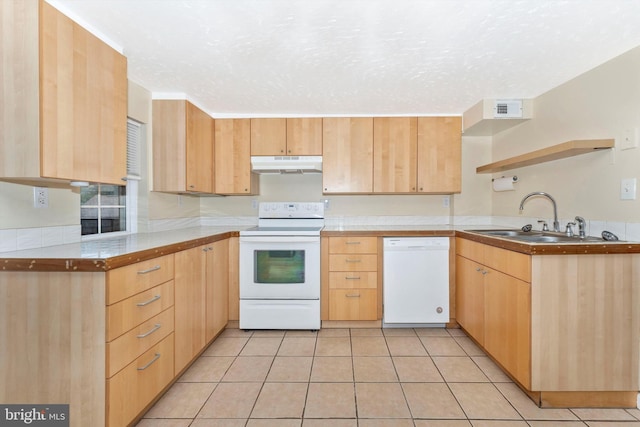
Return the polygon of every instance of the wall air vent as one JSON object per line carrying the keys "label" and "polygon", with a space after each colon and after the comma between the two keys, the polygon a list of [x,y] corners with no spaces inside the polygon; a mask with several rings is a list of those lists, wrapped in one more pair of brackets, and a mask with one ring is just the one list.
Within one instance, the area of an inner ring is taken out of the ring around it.
{"label": "wall air vent", "polygon": [[496,100],[494,107],[494,118],[522,118],[523,116],[522,100]]}

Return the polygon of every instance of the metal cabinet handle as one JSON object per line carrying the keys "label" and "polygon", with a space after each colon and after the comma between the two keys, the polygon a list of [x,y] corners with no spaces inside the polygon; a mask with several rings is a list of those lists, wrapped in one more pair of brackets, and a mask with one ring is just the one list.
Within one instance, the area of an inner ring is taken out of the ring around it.
{"label": "metal cabinet handle", "polygon": [[144,338],[150,335],[156,331],[161,328],[161,324],[155,324],[155,325],[152,329],[145,333],[137,335],[137,338]]}
{"label": "metal cabinet handle", "polygon": [[155,296],[149,300],[144,302],[139,303],[135,304],[140,307],[146,306],[147,305],[151,303],[160,299],[162,297],[159,295],[157,295]]}
{"label": "metal cabinet handle", "polygon": [[349,276],[345,276],[345,279],[348,280],[359,280],[362,278],[359,276],[351,277]]}
{"label": "metal cabinet handle", "polygon": [[161,354],[159,353],[155,353],[155,355],[153,359],[145,365],[137,368],[138,371],[142,371],[145,370],[158,360],[161,356]]}
{"label": "metal cabinet handle", "polygon": [[347,241],[346,243],[347,245],[356,244],[361,244],[361,242],[359,241]]}
{"label": "metal cabinet handle", "polygon": [[481,267],[477,267],[476,270],[477,272],[481,272],[482,270],[482,268]]}
{"label": "metal cabinet handle", "polygon": [[346,294],[346,297],[349,298],[359,298],[360,296],[360,294]]}
{"label": "metal cabinet handle", "polygon": [[146,274],[155,271],[162,269],[161,268],[160,264],[150,268],[146,270],[142,270],[137,272],[137,274]]}
{"label": "metal cabinet handle", "polygon": [[345,262],[350,263],[358,263],[362,261],[359,259],[346,259]]}

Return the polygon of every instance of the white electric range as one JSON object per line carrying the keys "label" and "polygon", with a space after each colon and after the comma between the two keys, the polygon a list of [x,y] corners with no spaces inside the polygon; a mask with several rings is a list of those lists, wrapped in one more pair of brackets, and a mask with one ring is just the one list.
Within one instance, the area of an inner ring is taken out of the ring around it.
{"label": "white electric range", "polygon": [[240,329],[303,329],[316,330],[320,328],[320,232],[324,225],[324,204],[320,202],[270,202],[259,204],[258,226],[240,232],[240,314],[239,325]]}

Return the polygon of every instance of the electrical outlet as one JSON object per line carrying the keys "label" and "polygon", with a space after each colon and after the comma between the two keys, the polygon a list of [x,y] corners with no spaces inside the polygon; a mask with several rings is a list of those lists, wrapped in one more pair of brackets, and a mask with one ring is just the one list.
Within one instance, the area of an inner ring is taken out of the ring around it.
{"label": "electrical outlet", "polygon": [[324,209],[326,210],[330,210],[330,200],[328,199],[324,199],[323,201],[324,205]]}
{"label": "electrical outlet", "polygon": [[40,187],[34,187],[33,191],[34,203],[34,208],[48,208],[48,188]]}
{"label": "electrical outlet", "polygon": [[445,208],[450,206],[450,196],[444,196],[442,199],[442,206],[445,207]]}

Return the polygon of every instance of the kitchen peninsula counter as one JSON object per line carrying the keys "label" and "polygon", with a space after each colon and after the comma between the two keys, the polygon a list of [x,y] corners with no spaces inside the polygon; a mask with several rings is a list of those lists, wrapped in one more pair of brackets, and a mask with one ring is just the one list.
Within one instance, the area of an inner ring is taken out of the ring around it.
{"label": "kitchen peninsula counter", "polygon": [[216,227],[196,227],[148,233],[140,233],[120,236],[111,238],[91,240],[75,243],[32,249],[0,253],[0,271],[56,271],[101,272],[181,251],[228,238],[238,236],[241,227],[235,226],[220,226]]}

